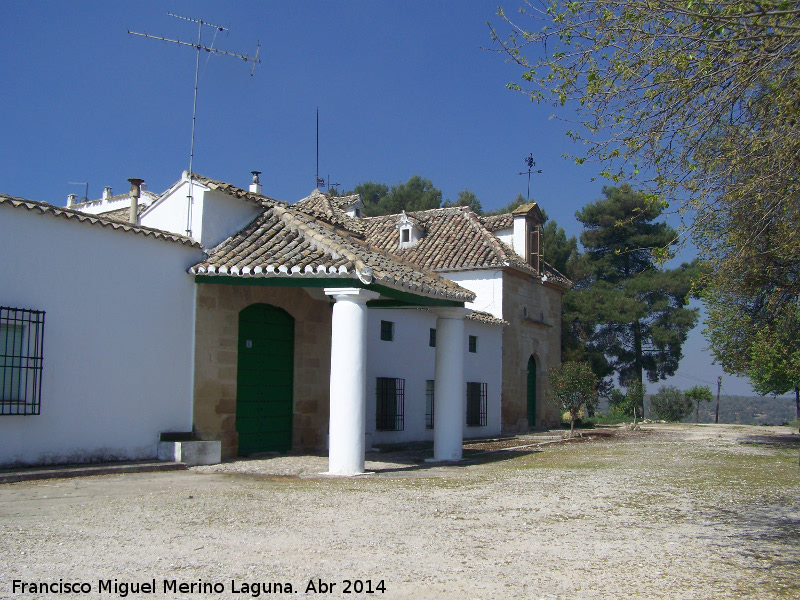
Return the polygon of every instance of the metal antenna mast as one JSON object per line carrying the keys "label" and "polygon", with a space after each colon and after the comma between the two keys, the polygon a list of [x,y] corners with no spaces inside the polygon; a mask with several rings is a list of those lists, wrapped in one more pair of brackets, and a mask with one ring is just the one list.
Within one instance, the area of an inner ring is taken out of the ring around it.
{"label": "metal antenna mast", "polygon": [[330,183],[330,173],[328,176],[327,185],[325,179],[319,176],[319,110],[317,106],[316,113],[316,188],[321,190],[326,187],[330,190],[331,187],[341,185],[338,183]]}
{"label": "metal antenna mast", "polygon": [[530,201],[530,188],[531,174],[533,173],[542,174],[542,169],[535,170],[534,168],[536,164],[531,153],[525,160],[526,165],[528,166],[528,170],[523,172],[519,172],[520,175],[528,174],[528,179],[527,200]]}
{"label": "metal antenna mast", "polygon": [[196,43],[185,42],[178,39],[172,39],[127,30],[128,34],[180,45],[194,47],[196,51],[196,62],[192,122],[189,168],[189,190],[187,212],[187,221],[186,232],[187,236],[191,236],[192,207],[193,203],[193,156],[196,120],[196,112],[198,89],[200,51],[229,56],[253,63],[250,75],[253,76],[256,65],[261,63],[259,57],[260,43],[257,44],[257,48],[254,58],[244,54],[235,53],[217,49],[212,46],[206,46],[202,44],[202,37],[203,25],[212,28],[218,32],[223,31],[228,32],[229,28],[209,23],[202,20],[167,13],[168,16],[198,24],[198,34]]}
{"label": "metal antenna mast", "polygon": [[319,177],[319,110],[317,106],[316,113],[316,188],[320,189],[325,186],[325,179]]}

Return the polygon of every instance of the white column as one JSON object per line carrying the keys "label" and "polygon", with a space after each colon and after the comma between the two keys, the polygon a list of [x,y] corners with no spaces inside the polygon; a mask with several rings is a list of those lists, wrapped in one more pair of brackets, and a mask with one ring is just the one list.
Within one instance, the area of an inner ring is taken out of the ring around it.
{"label": "white column", "polygon": [[330,391],[329,450],[329,473],[339,475],[356,475],[364,472],[365,450],[366,387],[367,301],[379,297],[379,293],[357,288],[325,288],[324,292],[335,299],[332,316]]}
{"label": "white column", "polygon": [[437,315],[436,328],[435,375],[434,392],[434,461],[457,461],[462,459],[463,433],[465,417],[464,338],[464,317],[470,312],[463,308],[434,309]]}

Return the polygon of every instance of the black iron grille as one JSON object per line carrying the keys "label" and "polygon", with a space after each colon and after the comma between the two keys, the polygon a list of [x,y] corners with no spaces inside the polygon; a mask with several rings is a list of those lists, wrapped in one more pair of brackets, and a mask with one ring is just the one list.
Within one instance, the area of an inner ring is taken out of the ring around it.
{"label": "black iron grille", "polygon": [[7,307],[0,307],[0,415],[40,415],[40,403],[43,353],[43,336],[45,312]]}
{"label": "black iron grille", "polygon": [[387,431],[402,431],[404,428],[404,389],[405,379],[378,377],[376,391],[376,429]]}
{"label": "black iron grille", "polygon": [[426,380],[426,410],[425,419],[426,429],[434,429],[434,380]]}
{"label": "black iron grille", "polygon": [[477,382],[467,382],[467,426],[485,426],[487,423],[487,383]]}

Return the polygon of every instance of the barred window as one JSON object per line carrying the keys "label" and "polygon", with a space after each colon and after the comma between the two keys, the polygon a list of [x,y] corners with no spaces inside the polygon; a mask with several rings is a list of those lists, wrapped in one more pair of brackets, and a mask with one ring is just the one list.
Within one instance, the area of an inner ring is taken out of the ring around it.
{"label": "barred window", "polygon": [[426,408],[425,421],[426,429],[434,429],[434,388],[435,380],[426,380]]}
{"label": "barred window", "polygon": [[394,322],[390,321],[381,320],[381,324],[380,339],[384,341],[393,341],[394,329]]}
{"label": "barred window", "polygon": [[430,328],[429,337],[429,346],[431,347],[435,347],[436,345],[436,329],[434,328]]}
{"label": "barred window", "polygon": [[485,426],[487,423],[487,383],[479,382],[467,382],[467,414],[466,416],[467,426]]}
{"label": "barred window", "polygon": [[468,338],[468,349],[470,353],[477,353],[477,336],[470,335]]}
{"label": "barred window", "polygon": [[378,377],[376,389],[376,429],[386,431],[402,431],[404,428],[404,389],[405,379]]}
{"label": "barred window", "polygon": [[0,307],[0,415],[40,415],[43,335],[45,312],[18,308]]}

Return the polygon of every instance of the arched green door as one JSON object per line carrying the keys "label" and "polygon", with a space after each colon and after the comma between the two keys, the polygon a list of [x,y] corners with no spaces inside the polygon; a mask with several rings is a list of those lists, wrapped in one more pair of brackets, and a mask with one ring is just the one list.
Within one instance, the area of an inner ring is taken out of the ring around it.
{"label": "arched green door", "polygon": [[527,375],[527,418],[529,427],[536,427],[536,363],[535,359],[532,355],[528,360]]}
{"label": "arched green door", "polygon": [[236,430],[239,434],[238,453],[242,455],[272,451],[285,452],[291,449],[292,441],[294,340],[294,319],[282,309],[264,304],[254,304],[242,310],[239,315],[236,415]]}

